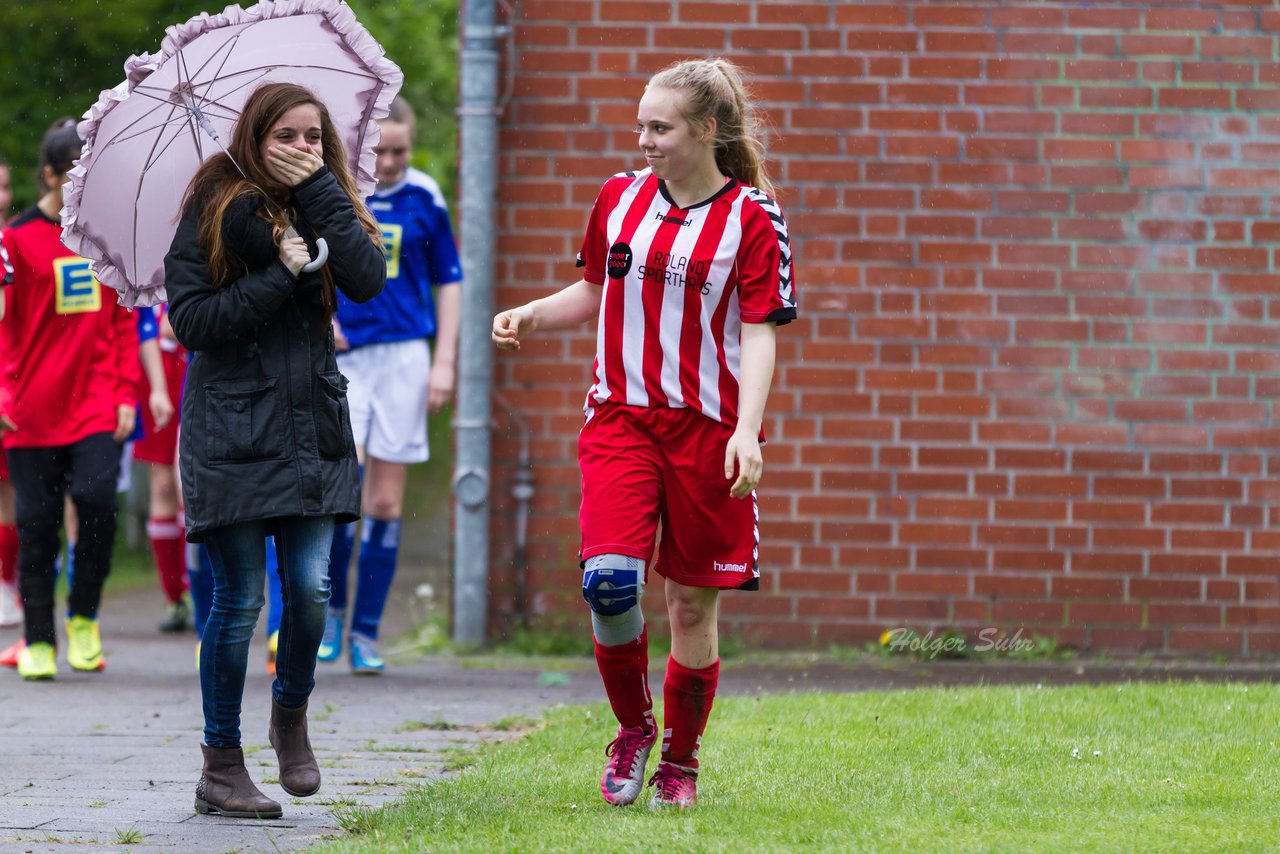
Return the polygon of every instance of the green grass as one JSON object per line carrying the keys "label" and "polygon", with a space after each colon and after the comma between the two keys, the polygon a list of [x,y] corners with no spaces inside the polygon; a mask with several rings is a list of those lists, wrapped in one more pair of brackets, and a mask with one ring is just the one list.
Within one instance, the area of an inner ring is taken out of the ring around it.
{"label": "green grass", "polygon": [[328,852],[447,850],[602,850],[613,847],[705,851],[1251,851],[1273,847],[1280,836],[1280,816],[1275,808],[1275,769],[1280,759],[1280,689],[1270,685],[1130,684],[1099,687],[931,689],[839,695],[817,693],[719,699],[703,749],[699,805],[687,814],[652,813],[639,804],[627,809],[610,808],[600,800],[597,782],[613,720],[603,705],[554,709],[543,726],[520,740],[479,749],[469,770],[413,792],[396,805],[349,816],[343,826],[358,834],[320,848]]}

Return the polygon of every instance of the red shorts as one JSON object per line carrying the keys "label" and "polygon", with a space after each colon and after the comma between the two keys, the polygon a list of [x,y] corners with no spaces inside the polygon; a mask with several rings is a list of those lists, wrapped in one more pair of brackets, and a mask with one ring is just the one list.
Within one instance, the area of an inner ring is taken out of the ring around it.
{"label": "red shorts", "polygon": [[144,380],[139,389],[140,406],[144,436],[134,443],[133,458],[138,461],[170,465],[174,465],[176,456],[178,425],[178,413],[181,407],[181,398],[187,363],[185,355],[161,350],[162,359],[169,395],[175,410],[174,416],[163,430],[156,430],[147,401],[149,394],[149,387]]}
{"label": "red shorts", "polygon": [[688,586],[754,590],[759,587],[757,506],[755,494],[741,500],[730,497],[731,480],[724,477],[724,454],[732,429],[692,409],[605,404],[595,407],[579,434],[579,457],[583,481],[580,521],[582,535],[581,560],[609,552],[651,561],[659,520],[662,530],[655,570],[662,576]]}

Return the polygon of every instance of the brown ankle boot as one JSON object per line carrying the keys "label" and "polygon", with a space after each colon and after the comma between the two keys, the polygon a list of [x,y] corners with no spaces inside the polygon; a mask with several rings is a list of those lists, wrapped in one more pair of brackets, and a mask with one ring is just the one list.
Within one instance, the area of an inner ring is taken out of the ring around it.
{"label": "brown ankle boot", "polygon": [[273,699],[269,735],[269,740],[276,752],[279,765],[279,783],[290,796],[305,797],[313,795],[319,790],[321,783],[320,771],[309,741],[307,726],[306,704],[297,709],[285,709]]}
{"label": "brown ankle boot", "polygon": [[241,748],[217,748],[201,745],[204,758],[204,766],[201,778],[196,789],[195,810],[203,814],[218,814],[230,817],[270,819],[282,817],[281,805],[264,795],[253,783],[244,764],[244,756]]}

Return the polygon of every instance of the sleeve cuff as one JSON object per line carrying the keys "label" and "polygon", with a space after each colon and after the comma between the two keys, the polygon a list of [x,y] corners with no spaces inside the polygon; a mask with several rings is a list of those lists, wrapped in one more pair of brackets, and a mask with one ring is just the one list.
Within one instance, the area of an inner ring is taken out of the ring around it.
{"label": "sleeve cuff", "polygon": [[319,181],[325,176],[330,175],[330,172],[326,166],[322,165],[321,167],[301,182],[293,187],[293,192],[296,194],[311,186],[313,184]]}

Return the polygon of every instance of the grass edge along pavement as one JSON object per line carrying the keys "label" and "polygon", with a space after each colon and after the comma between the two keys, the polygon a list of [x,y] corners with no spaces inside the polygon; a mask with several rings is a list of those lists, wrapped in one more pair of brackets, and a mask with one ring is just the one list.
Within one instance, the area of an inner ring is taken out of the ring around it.
{"label": "grass edge along pavement", "polygon": [[718,699],[703,747],[699,803],[690,813],[650,812],[642,802],[622,810],[603,803],[598,791],[603,752],[615,726],[606,704],[558,707],[521,739],[478,749],[471,769],[414,790],[387,808],[340,812],[350,835],[312,850],[331,852],[446,850],[599,850],[604,840],[632,840],[655,850],[669,844],[682,850],[1215,851],[1255,851],[1280,837],[1280,817],[1274,809],[1274,771],[1280,758],[1280,687],[1267,684],[1161,682],[1046,688],[1032,686],[882,691],[853,694],[799,693]]}

